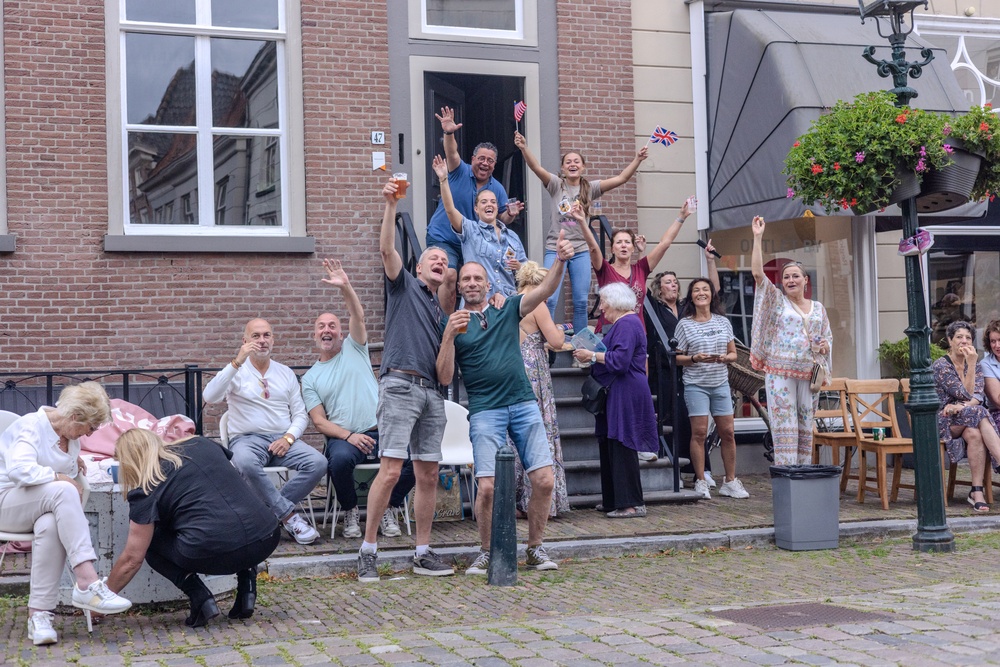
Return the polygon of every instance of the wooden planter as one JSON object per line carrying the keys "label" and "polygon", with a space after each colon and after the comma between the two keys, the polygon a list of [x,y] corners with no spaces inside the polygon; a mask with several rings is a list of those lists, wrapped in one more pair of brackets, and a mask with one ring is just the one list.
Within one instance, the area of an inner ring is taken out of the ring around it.
{"label": "wooden planter", "polygon": [[972,191],[983,159],[982,155],[968,151],[959,140],[951,140],[949,143],[955,148],[952,154],[953,163],[939,170],[929,170],[923,178],[917,203],[917,213],[925,213],[949,210],[968,202]]}

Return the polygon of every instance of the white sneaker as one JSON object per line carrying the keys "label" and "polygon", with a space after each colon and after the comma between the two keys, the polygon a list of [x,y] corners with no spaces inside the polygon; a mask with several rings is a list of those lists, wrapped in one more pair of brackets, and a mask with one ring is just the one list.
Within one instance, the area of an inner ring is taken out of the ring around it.
{"label": "white sneaker", "polygon": [[738,478],[734,478],[733,480],[724,482],[719,489],[718,493],[722,496],[726,496],[739,499],[749,498],[750,494],[746,490],[743,484]]}
{"label": "white sneaker", "polygon": [[28,638],[33,640],[34,645],[38,646],[42,645],[55,644],[58,640],[57,634],[52,625],[54,614],[47,611],[39,611],[31,615],[27,621],[28,631]]}
{"label": "white sneaker", "polygon": [[695,481],[693,489],[696,494],[700,494],[703,498],[707,499],[711,499],[709,487],[706,481],[702,479],[696,480]]}
{"label": "white sneaker", "polygon": [[112,614],[126,611],[132,606],[131,602],[108,589],[104,579],[99,579],[91,584],[85,591],[74,585],[72,595],[72,605],[78,608],[103,614]]}
{"label": "white sneaker", "polygon": [[717,483],[716,482],[709,471],[705,471],[704,478],[709,487],[713,489],[717,487]]}
{"label": "white sneaker", "polygon": [[304,545],[312,544],[318,537],[318,532],[298,515],[293,513],[289,519],[284,523],[284,527],[297,543]]}
{"label": "white sneaker", "polygon": [[640,462],[654,462],[658,460],[658,454],[651,452],[637,452],[638,458]]}
{"label": "white sneaker", "polygon": [[397,517],[397,509],[389,506],[384,513],[380,523],[380,528],[384,537],[396,537],[401,535],[401,531]]}
{"label": "white sneaker", "polygon": [[344,525],[342,533],[345,538],[356,538],[361,537],[362,533],[359,524],[359,508],[356,506],[349,510],[345,511],[344,520]]}

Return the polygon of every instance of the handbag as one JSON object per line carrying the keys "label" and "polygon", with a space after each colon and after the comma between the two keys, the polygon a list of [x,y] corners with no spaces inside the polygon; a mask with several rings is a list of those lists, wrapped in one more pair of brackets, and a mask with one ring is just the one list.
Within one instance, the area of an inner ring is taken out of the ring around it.
{"label": "handbag", "polygon": [[584,408],[593,415],[597,416],[605,412],[608,388],[599,383],[592,375],[588,375],[584,381],[581,390]]}
{"label": "handbag", "polygon": [[[822,387],[826,385],[828,380],[825,366],[818,362],[814,362],[812,368],[810,379],[810,388],[811,392],[816,393],[822,390]],[[808,319],[804,312],[789,299],[788,302],[792,307],[802,318],[804,330],[808,342],[811,338],[808,328]]]}

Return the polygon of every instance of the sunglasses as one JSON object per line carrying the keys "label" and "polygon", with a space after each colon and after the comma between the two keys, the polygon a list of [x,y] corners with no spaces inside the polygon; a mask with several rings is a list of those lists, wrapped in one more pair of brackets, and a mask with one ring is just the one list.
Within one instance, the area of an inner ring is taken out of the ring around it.
{"label": "sunglasses", "polygon": [[270,395],[269,389],[268,380],[264,378],[260,378],[258,381],[262,389],[262,396],[265,400],[269,399]]}
{"label": "sunglasses", "polygon": [[480,327],[484,331],[486,331],[488,327],[488,323],[484,314],[476,311],[470,311],[470,315],[479,322]]}

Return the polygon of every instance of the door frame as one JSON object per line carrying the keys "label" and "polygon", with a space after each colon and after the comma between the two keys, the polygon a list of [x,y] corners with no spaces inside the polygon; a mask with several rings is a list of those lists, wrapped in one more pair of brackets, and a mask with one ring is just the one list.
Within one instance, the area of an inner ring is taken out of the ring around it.
{"label": "door frame", "polygon": [[[428,176],[425,170],[423,155],[426,150],[424,107],[425,101],[424,72],[432,72],[517,77],[524,79],[524,92],[527,108],[521,128],[533,128],[525,134],[529,149],[537,156],[542,155],[541,144],[542,128],[539,111],[539,65],[535,63],[412,55],[409,60],[410,109],[409,128],[410,145],[406,151],[410,158],[411,182],[425,183]],[[544,205],[539,187],[527,187],[525,192],[526,220],[526,236],[522,241],[529,257],[541,258],[543,246]],[[411,188],[413,195],[413,212],[426,211],[426,187]],[[420,239],[425,239],[426,221],[415,214],[414,226]],[[466,162],[470,156],[463,154],[462,159]],[[513,103],[510,112],[513,118]]]}

